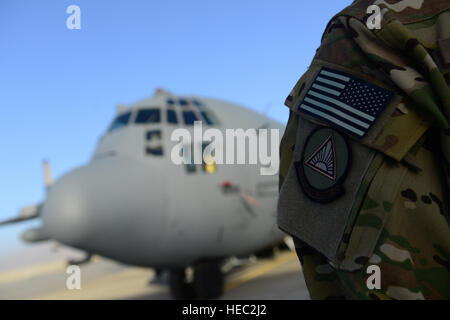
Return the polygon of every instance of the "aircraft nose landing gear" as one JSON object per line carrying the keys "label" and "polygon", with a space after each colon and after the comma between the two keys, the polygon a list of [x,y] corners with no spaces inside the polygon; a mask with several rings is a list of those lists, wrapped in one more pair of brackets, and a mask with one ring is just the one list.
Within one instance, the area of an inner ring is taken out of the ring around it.
{"label": "aircraft nose landing gear", "polygon": [[187,282],[186,269],[174,269],[170,271],[169,284],[171,294],[174,299],[192,299],[196,298],[201,299],[214,299],[219,297],[223,294],[224,286],[224,277],[221,270],[221,261],[200,261],[194,265],[194,277],[192,282]]}
{"label": "aircraft nose landing gear", "polygon": [[174,269],[170,270],[169,275],[169,287],[172,298],[178,300],[190,300],[195,298],[195,292],[192,283],[187,282],[185,269],[181,268],[182,269]]}

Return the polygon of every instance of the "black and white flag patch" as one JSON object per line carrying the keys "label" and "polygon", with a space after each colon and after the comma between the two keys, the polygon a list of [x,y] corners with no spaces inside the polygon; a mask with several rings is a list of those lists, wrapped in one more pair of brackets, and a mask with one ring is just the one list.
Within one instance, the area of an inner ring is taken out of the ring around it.
{"label": "black and white flag patch", "polygon": [[382,112],[394,97],[394,93],[390,91],[347,73],[324,67],[323,66],[300,103],[298,109],[301,112],[322,120],[329,124],[354,136],[361,139],[367,134]]}

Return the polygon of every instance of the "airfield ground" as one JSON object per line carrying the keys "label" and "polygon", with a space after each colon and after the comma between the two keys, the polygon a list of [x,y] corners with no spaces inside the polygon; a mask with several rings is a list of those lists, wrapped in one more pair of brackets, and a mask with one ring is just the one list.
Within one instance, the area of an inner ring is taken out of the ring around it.
{"label": "airfield ground", "polygon": [[[0,272],[0,299],[171,299],[165,279],[154,280],[155,274],[153,270],[128,266],[106,259],[94,257],[93,261],[81,266],[81,290],[67,290],[66,285],[66,261],[62,260]],[[310,299],[308,294],[296,255],[292,252],[287,251],[278,253],[272,258],[246,262],[243,266],[234,269],[226,277],[225,293],[221,299],[262,299],[287,300]]]}

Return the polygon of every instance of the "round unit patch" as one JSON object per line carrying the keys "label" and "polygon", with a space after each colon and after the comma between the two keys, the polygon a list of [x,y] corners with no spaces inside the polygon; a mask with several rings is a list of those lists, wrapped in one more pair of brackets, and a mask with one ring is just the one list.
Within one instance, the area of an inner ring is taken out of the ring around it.
{"label": "round unit patch", "polygon": [[300,184],[305,194],[313,201],[324,203],[330,202],[341,196],[344,192],[342,182],[345,177],[350,164],[351,155],[349,146],[344,136],[330,128],[320,127],[312,132],[307,139],[303,148],[302,159],[295,164]]}

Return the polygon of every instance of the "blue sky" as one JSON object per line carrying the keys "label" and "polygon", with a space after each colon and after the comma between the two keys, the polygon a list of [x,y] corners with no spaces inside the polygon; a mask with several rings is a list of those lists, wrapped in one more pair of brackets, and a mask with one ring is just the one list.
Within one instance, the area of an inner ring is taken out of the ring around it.
{"label": "blue sky", "polygon": [[[49,1],[0,0],[0,104],[2,122],[0,126],[0,220],[14,216],[23,205],[38,203],[45,196],[41,165],[43,159],[50,159],[55,178],[88,161],[99,137],[113,118],[117,103],[128,104],[152,95],[156,87],[163,87],[176,94],[194,94],[229,100],[259,111],[269,110],[269,116],[286,123],[288,113],[283,104],[285,98],[299,77],[307,68],[319,44],[323,30],[331,17],[352,1],[346,0],[318,0],[236,1],[232,0],[186,1],[138,1],[134,0],[96,1],[57,0]],[[39,220],[0,229],[0,255],[23,246],[18,239],[19,234],[28,227],[39,225]],[[67,30],[66,25],[66,7],[76,3],[81,9],[81,30]]]}

